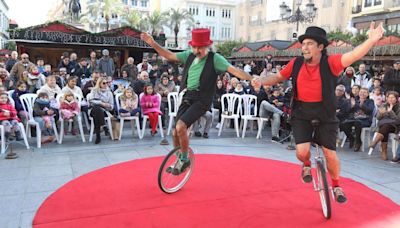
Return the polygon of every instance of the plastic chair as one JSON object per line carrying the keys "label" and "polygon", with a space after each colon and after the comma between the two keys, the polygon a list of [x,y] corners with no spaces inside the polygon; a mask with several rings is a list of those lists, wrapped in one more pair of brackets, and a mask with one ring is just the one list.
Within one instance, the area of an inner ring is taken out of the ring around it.
{"label": "plastic chair", "polygon": [[[134,128],[133,126],[135,120],[137,131],[137,133],[140,140],[142,137],[141,131],[140,128],[139,117],[137,116],[133,116],[125,117],[121,116],[119,112],[120,106],[120,98],[122,94],[123,93],[119,93],[115,95],[115,98],[116,104],[119,120],[120,118],[120,129],[119,140],[121,140],[123,129],[123,127],[125,120],[130,120],[131,122],[132,130],[132,134],[134,134]],[[138,98],[136,94],[133,94],[136,98],[138,101],[139,102]]]}
{"label": "plastic chair", "polygon": [[[225,120],[231,119],[235,120],[234,121],[237,137],[241,137],[239,135],[239,121],[241,106],[241,96],[236,94],[223,94],[221,98],[222,113],[221,116],[221,124],[219,131],[218,136],[220,136],[222,131]],[[227,107],[224,107],[226,103]]]}
{"label": "plastic chair", "polygon": [[178,100],[178,96],[179,96],[178,92],[170,92],[167,97],[168,101],[168,108],[169,122],[168,126],[167,135],[171,135],[170,134],[172,128],[173,122],[177,114],[179,107]]}
{"label": "plastic chair", "polygon": [[[20,100],[22,104],[24,110],[27,114],[26,133],[30,138],[31,136],[30,126],[35,126],[36,128],[37,147],[41,149],[41,130],[38,122],[35,121],[33,115],[33,106],[37,96],[36,94],[24,94],[20,96]],[[55,136],[58,142],[58,137],[57,128],[55,122],[56,121],[52,121],[53,128]]]}
{"label": "plastic chair", "polygon": [[[145,137],[144,136],[146,125],[147,119],[148,121],[148,117],[147,115],[143,115],[143,111],[142,114],[142,119],[143,117],[142,124],[142,136],[141,138]],[[160,114],[158,117],[158,124],[160,133],[162,138],[164,138],[162,123],[162,119]],[[161,95],[157,93],[158,98],[159,100],[159,104],[158,108],[160,109],[161,107]],[[144,94],[142,92],[139,96],[139,103]]]}
{"label": "plastic chair", "polygon": [[268,122],[269,120],[269,118],[259,117],[258,126],[258,132],[256,138],[258,139],[262,138],[262,131],[264,127],[265,123],[264,125],[264,122]]}
{"label": "plastic chair", "polygon": [[[83,113],[79,112],[79,114],[77,117],[78,126],[82,141],[82,142],[86,142],[83,129],[82,118],[82,114]],[[64,123],[65,121],[62,116],[61,111],[59,116],[60,128],[60,136],[58,142],[60,144],[62,144],[64,133]],[[81,104],[81,96],[77,94],[74,94],[74,97],[78,104],[80,110]],[[56,99],[59,104],[61,104],[61,100],[64,94],[63,95],[62,93],[57,95]],[[72,125],[73,121],[72,119],[68,120],[67,120],[70,125]]]}
{"label": "plastic chair", "polygon": [[[242,138],[246,137],[245,136],[248,121],[257,121],[258,126],[259,125],[260,119],[257,115],[257,110],[258,112],[257,105],[257,96],[253,95],[245,94],[246,95],[241,95],[242,102],[243,108],[242,107],[243,112],[241,116],[241,124],[243,127],[242,134]],[[251,128],[250,127],[251,131],[253,130],[252,126]]]}

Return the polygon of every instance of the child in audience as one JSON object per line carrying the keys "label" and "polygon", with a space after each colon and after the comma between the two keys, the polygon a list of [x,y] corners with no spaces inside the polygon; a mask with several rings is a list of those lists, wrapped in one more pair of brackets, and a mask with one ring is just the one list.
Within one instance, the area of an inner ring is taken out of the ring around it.
{"label": "child in audience", "polygon": [[140,103],[142,110],[143,114],[148,116],[151,128],[151,135],[153,136],[157,133],[156,129],[158,122],[158,115],[162,114],[159,107],[160,101],[158,96],[154,91],[153,87],[151,84],[147,84],[144,88],[143,96],[141,98]]}
{"label": "child in audience", "polygon": [[138,106],[138,100],[137,96],[134,92],[132,88],[128,87],[130,88],[125,89],[123,93],[120,98],[121,102],[121,107],[119,110],[120,115],[123,117],[135,116],[138,115],[139,111]]}
{"label": "child in audience", "polygon": [[382,88],[379,86],[378,86],[373,89],[373,92],[370,93],[370,99],[374,100],[374,104],[378,107],[380,107],[383,103],[385,101],[385,97],[382,93]]}
{"label": "child in audience", "polygon": [[19,117],[24,123],[27,118],[28,113],[24,111],[22,104],[20,100],[20,96],[27,93],[27,86],[25,82],[20,80],[16,84],[16,88],[12,94],[12,98],[13,98],[15,104],[15,108]]}
{"label": "child in audience", "polygon": [[41,129],[44,136],[49,136],[47,137],[49,138],[41,140],[43,144],[53,142],[55,138],[54,133],[52,128],[52,124],[54,121],[53,115],[55,114],[55,110],[50,107],[50,102],[47,93],[41,92],[43,93],[39,93],[37,98],[35,101],[33,109],[33,114],[35,121],[39,123]]}
{"label": "child in audience", "polygon": [[0,94],[0,123],[4,128],[5,136],[6,140],[9,140],[13,132],[15,134],[16,140],[20,141],[21,139],[22,141],[20,129],[18,125],[19,121],[19,119],[17,116],[17,112],[13,105],[9,102],[8,94],[4,92]]}
{"label": "child in audience", "polygon": [[[63,96],[63,99],[60,105],[61,115],[62,119],[65,120],[73,120],[73,126],[71,132],[72,135],[77,135],[78,130],[77,129],[78,124],[77,120],[80,110],[78,103],[75,99],[74,94],[70,92],[66,92]],[[64,130],[64,134],[68,133],[67,132],[65,127]]]}

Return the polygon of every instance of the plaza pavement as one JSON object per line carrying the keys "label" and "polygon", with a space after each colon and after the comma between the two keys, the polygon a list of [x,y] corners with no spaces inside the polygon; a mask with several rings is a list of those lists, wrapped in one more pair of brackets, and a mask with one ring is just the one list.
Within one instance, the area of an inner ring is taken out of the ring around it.
{"label": "plaza pavement", "polygon": [[[112,141],[102,136],[103,142],[97,146],[90,142],[82,143],[78,137],[67,135],[62,145],[55,143],[44,145],[41,149],[37,149],[34,138],[30,139],[31,150],[27,150],[20,145],[12,146],[20,158],[13,160],[5,160],[4,155],[0,156],[0,228],[31,227],[32,220],[37,209],[48,196],[64,184],[81,175],[100,168],[126,161],[156,156],[164,156],[173,146],[163,146],[159,145],[161,139],[159,134],[152,138],[149,133],[140,141],[136,136],[132,138],[131,129],[124,129],[122,141]],[[208,139],[191,137],[191,146],[196,153],[241,155],[285,161],[299,164],[293,151],[286,149],[287,144],[279,144],[270,142],[270,128],[264,131],[264,137],[259,140],[255,139],[256,132],[252,133],[248,131],[245,138],[236,138],[232,128],[223,131],[221,137],[217,137],[217,131],[213,128]],[[388,197],[400,205],[400,164],[393,164],[380,160],[377,148],[373,156],[368,156],[366,152],[354,152],[344,148],[337,150],[342,162],[342,176],[351,178],[364,184]],[[166,138],[171,144],[171,137]]]}

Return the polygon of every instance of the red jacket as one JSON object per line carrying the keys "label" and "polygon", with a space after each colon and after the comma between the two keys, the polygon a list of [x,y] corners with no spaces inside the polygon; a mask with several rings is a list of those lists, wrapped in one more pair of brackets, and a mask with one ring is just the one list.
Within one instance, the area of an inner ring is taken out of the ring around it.
{"label": "red jacket", "polygon": [[78,113],[80,112],[80,110],[77,102],[75,101],[74,101],[70,103],[66,102],[68,101],[63,101],[62,103],[61,101],[60,109],[66,109],[72,112],[74,111]]}
{"label": "red jacket", "polygon": [[[7,120],[18,120],[19,122],[19,118],[17,116],[17,112],[13,105],[9,102],[5,104],[0,104],[0,121]],[[10,112],[10,116],[5,116],[4,114],[4,110],[6,110]]]}

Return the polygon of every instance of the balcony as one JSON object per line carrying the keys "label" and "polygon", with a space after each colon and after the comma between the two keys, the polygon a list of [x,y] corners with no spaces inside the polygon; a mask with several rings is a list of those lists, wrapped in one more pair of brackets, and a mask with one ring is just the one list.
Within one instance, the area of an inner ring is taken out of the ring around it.
{"label": "balcony", "polygon": [[362,6],[360,5],[358,5],[352,8],[352,14],[357,14],[361,12],[362,10]]}

